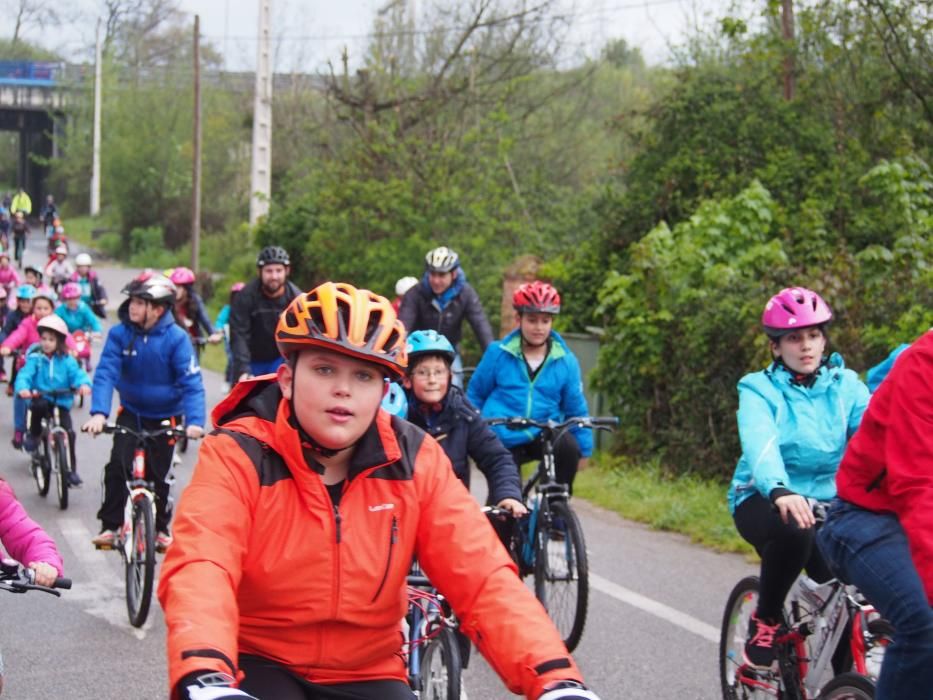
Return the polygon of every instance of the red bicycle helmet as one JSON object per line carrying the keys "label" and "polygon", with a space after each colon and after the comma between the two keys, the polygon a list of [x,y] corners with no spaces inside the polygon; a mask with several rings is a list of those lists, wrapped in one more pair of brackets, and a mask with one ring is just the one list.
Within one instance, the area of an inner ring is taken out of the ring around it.
{"label": "red bicycle helmet", "polygon": [[561,306],[560,296],[556,289],[549,284],[541,281],[536,280],[529,283],[522,284],[513,294],[513,306],[519,313],[530,312],[553,314],[559,314]]}

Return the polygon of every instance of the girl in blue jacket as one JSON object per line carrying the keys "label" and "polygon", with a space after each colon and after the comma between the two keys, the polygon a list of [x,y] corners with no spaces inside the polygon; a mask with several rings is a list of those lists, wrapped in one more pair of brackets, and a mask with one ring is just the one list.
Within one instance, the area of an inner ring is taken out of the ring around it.
{"label": "girl in blue jacket", "polygon": [[[69,475],[70,483],[75,486],[82,484],[77,472],[75,445],[76,436],[73,427],[70,412],[73,402],[72,390],[76,389],[84,395],[89,394],[91,382],[87,374],[69,352],[65,343],[68,332],[65,322],[53,313],[39,320],[37,327],[40,337],[39,347],[29,352],[24,366],[17,375],[15,382],[15,390],[22,399],[31,399],[31,421],[24,445],[29,453],[36,449],[42,430],[42,419],[50,416],[53,405],[59,406],[59,418],[62,426],[68,432],[72,469]],[[51,395],[60,391],[68,393]]]}
{"label": "girl in blue jacket", "polygon": [[[578,362],[559,334],[552,330],[553,317],[560,312],[560,295],[551,285],[538,281],[520,285],[513,296],[513,305],[519,316],[519,327],[503,339],[490,345],[470,381],[467,393],[469,400],[480,409],[484,418],[528,417],[538,421],[558,420],[589,415]],[[587,458],[592,454],[593,440],[590,430],[575,428],[567,432],[555,445],[555,467],[557,481],[568,485],[570,489],[582,458]],[[512,430],[502,426],[493,426],[494,430],[504,445],[511,451],[516,464],[542,459],[542,445],[538,429]]]}
{"label": "girl in blue jacket", "polygon": [[785,598],[798,574],[805,568],[815,580],[828,580],[831,576],[814,543],[814,516],[808,498],[826,501],[835,496],[835,475],[847,443],[858,427],[869,400],[869,391],[854,372],[845,368],[840,355],[824,356],[827,341],[826,328],[833,316],[829,307],[817,293],[799,287],[785,289],[770,299],[761,318],[774,360],[767,369],[744,376],[739,383],[738,429],[742,450],[728,493],[729,506],[740,535],[755,547],[761,558],[760,587],[757,609],[750,621],[744,661],[753,667],[770,667],[775,658],[773,644]]}

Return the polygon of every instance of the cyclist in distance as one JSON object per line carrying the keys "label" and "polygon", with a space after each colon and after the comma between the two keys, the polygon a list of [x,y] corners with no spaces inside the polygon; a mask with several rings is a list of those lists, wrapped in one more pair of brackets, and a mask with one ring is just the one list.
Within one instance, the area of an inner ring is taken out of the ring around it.
{"label": "cyclist in distance", "polygon": [[246,284],[233,301],[230,314],[230,341],[234,362],[234,377],[238,380],[274,372],[282,361],[276,349],[275,340],[275,329],[280,314],[302,291],[287,279],[290,271],[290,258],[286,250],[278,246],[267,246],[261,250],[257,258],[258,276]]}
{"label": "cyclist in distance", "polygon": [[12,198],[10,206],[10,210],[16,214],[21,214],[25,217],[29,216],[32,212],[32,202],[30,197],[25,191],[23,187],[19,187],[16,194]]}
{"label": "cyclist in distance", "polygon": [[231,285],[229,294],[228,303],[223,306],[219,312],[215,322],[215,327],[219,329],[223,333],[225,350],[227,361],[225,369],[224,393],[228,392],[234,383],[236,378],[234,374],[234,362],[230,342],[230,330],[229,328],[231,307],[235,298],[245,288],[245,283],[237,281]]}
{"label": "cyclist in distance", "polygon": [[[387,299],[347,284],[326,283],[297,297],[282,314],[276,330],[276,343],[285,361],[275,376],[243,381],[213,411],[214,432],[203,443],[194,475],[180,502],[175,541],[163,564],[158,589],[168,628],[169,676],[173,698],[196,698],[208,684],[219,699],[330,700],[340,698],[413,700],[402,658],[401,622],[408,606],[406,578],[413,556],[452,603],[467,633],[513,691],[538,700],[597,698],[582,686],[582,677],[542,607],[517,577],[514,565],[472,497],[458,481],[440,445],[416,427],[379,409],[389,378],[400,379],[406,367],[405,331]],[[230,687],[226,692],[217,687],[222,678]]]}
{"label": "cyclist in distance", "polygon": [[416,277],[407,276],[399,279],[395,285],[395,293],[396,295],[392,302],[393,309],[398,313],[403,299],[406,293],[412,288],[417,285],[419,281]]}
{"label": "cyclist in distance", "polygon": [[76,270],[69,280],[78,284],[81,289],[81,298],[99,318],[106,318],[107,294],[100,282],[96,272],[92,270],[93,261],[90,255],[86,253],[80,253],[75,258]]}
{"label": "cyclist in distance", "polygon": [[12,221],[10,226],[13,236],[15,251],[15,256],[21,267],[23,253],[26,243],[26,239],[30,232],[30,228],[24,214],[20,211],[16,211],[13,215]]}
{"label": "cyclist in distance", "polygon": [[55,222],[58,217],[58,212],[57,207],[54,201],[54,196],[50,194],[46,196],[46,202],[40,212],[40,219],[43,224],[46,236],[50,239],[55,227]]}
{"label": "cyclist in distance", "polygon": [[73,282],[68,282],[63,287],[61,293],[62,303],[55,309],[55,313],[63,319],[67,325],[68,331],[72,333],[80,330],[99,335],[102,331],[102,327],[98,318],[87,304],[81,298],[81,290],[78,284]]}
{"label": "cyclist in distance", "polygon": [[469,490],[470,470],[469,459],[473,460],[487,479],[490,502],[519,516],[528,512],[522,503],[519,473],[510,453],[483,420],[479,412],[465,397],[462,390],[451,384],[451,365],[455,356],[455,349],[443,335],[430,331],[414,331],[408,337],[408,366],[404,382],[408,403],[407,419],[437,440],[450,460],[456,475]]}
{"label": "cyclist in distance", "polygon": [[462,364],[459,354],[463,320],[467,320],[473,329],[481,350],[485,351],[494,338],[491,327],[480,302],[478,294],[468,282],[457,253],[444,246],[430,250],[425,257],[425,272],[420,283],[414,286],[403,296],[398,315],[408,332],[419,330],[434,330],[446,337],[458,352],[453,365],[453,385],[463,387]]}
{"label": "cyclist in distance", "polygon": [[[539,421],[562,421],[572,417],[589,415],[578,361],[559,334],[552,328],[554,316],[560,313],[561,300],[558,291],[549,284],[538,280],[521,285],[513,295],[513,306],[518,315],[518,327],[503,339],[492,344],[483,356],[469,384],[467,398],[480,409],[484,418],[524,416]],[[556,480],[571,489],[577,470],[592,455],[593,441],[591,430],[575,428],[566,432],[554,446]],[[510,449],[516,464],[542,459],[543,448],[539,429],[512,430],[502,426],[493,426],[494,430],[504,445]]]}
{"label": "cyclist in distance", "polygon": [[0,253],[0,286],[3,286],[7,291],[8,295],[12,298],[16,287],[20,285],[21,281],[18,273],[11,263],[11,258],[8,251],[2,250]]}
{"label": "cyclist in distance", "polygon": [[[176,293],[174,285],[165,277],[146,272],[131,281],[123,291],[129,298],[121,304],[118,315],[121,322],[110,329],[94,375],[90,418],[81,429],[95,435],[101,433],[111,411],[113,389],[119,393],[121,403],[116,423],[137,430],[156,430],[167,419],[173,426],[185,421],[187,435],[194,440],[202,436],[205,417],[205,394],[201,373],[188,334],[176,324],[171,312]],[[104,497],[98,516],[101,521],[101,531],[92,541],[97,547],[111,547],[116,539],[116,530],[123,523],[127,466],[131,463],[136,443],[134,436],[115,433],[110,458],[104,470]],[[171,542],[169,525],[171,518],[170,485],[165,481],[171,466],[174,444],[169,436],[161,436],[150,444],[147,463],[155,482],[157,549],[163,552]]]}
{"label": "cyclist in distance", "polygon": [[893,700],[929,697],[933,683],[933,480],[933,331],[928,331],[900,355],[872,398],[859,429],[848,446],[837,473],[838,498],[833,502],[817,540],[829,563],[842,580],[855,585],[894,627],[893,642],[886,647],[875,695],[876,700]]}
{"label": "cyclist in distance", "polygon": [[761,555],[760,588],[757,609],[751,616],[744,660],[751,666],[767,668],[775,661],[774,639],[782,618],[783,603],[795,579],[805,567],[809,576],[820,583],[832,577],[814,542],[814,515],[808,498],[826,501],[835,496],[835,474],[848,441],[857,429],[869,400],[869,391],[854,371],[846,369],[838,352],[826,358],[827,328],[834,314],[819,294],[800,286],[781,290],[767,302],[761,319],[773,359],[768,369],[745,375],[739,382],[738,429],[742,450],[728,493],[728,501],[738,532]]}
{"label": "cyclist in distance", "polygon": [[63,245],[58,245],[54,251],[54,257],[47,265],[45,269],[45,278],[51,286],[57,290],[68,281],[75,272],[73,264],[67,259],[68,253],[67,247]]}
{"label": "cyclist in distance", "polygon": [[[76,449],[76,437],[70,412],[73,402],[73,394],[50,396],[45,392],[66,391],[76,389],[83,395],[90,394],[91,381],[84,369],[80,367],[77,361],[68,351],[66,344],[68,329],[64,320],[54,313],[38,321],[37,327],[40,337],[40,352],[29,352],[24,366],[15,379],[15,392],[24,400],[31,400],[31,419],[28,432],[25,436],[24,447],[27,452],[35,452],[42,432],[42,419],[52,415],[52,404],[58,404],[60,424],[68,433],[72,469],[69,473],[69,480],[72,486],[80,486],[82,482],[77,472]],[[33,392],[39,394],[34,399]]]}
{"label": "cyclist in distance", "polygon": [[203,301],[194,289],[196,279],[193,271],[185,267],[177,267],[171,273],[170,278],[177,290],[174,311],[176,320],[195,341],[203,337],[213,344],[221,341],[223,337],[221,333],[216,333],[205,310]]}

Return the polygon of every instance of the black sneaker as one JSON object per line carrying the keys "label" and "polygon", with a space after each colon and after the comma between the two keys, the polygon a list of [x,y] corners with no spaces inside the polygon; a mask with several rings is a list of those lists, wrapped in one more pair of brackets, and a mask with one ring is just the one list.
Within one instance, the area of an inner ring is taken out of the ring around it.
{"label": "black sneaker", "polygon": [[79,487],[83,484],[83,480],[80,477],[77,472],[72,471],[68,473],[68,482],[71,487]]}
{"label": "black sneaker", "polygon": [[774,646],[774,640],[779,628],[779,623],[769,624],[760,620],[754,612],[749,621],[748,639],[744,648],[744,661],[750,666],[761,669],[766,669],[771,667],[776,657]]}

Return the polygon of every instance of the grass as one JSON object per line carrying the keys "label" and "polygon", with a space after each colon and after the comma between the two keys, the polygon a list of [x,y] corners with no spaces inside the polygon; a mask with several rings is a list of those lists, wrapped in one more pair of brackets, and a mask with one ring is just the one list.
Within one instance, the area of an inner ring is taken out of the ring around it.
{"label": "grass", "polygon": [[211,370],[219,373],[223,375],[225,371],[227,360],[226,354],[222,343],[205,345],[200,358],[200,364],[203,369]]}
{"label": "grass", "polygon": [[629,519],[646,524],[655,529],[683,534],[693,541],[720,551],[754,555],[753,549],[738,535],[726,502],[727,485],[690,476],[670,476],[657,464],[636,465],[624,458],[603,455],[591,462],[589,468],[578,473],[574,485],[574,494]]}

